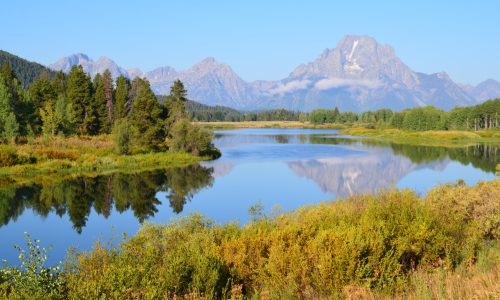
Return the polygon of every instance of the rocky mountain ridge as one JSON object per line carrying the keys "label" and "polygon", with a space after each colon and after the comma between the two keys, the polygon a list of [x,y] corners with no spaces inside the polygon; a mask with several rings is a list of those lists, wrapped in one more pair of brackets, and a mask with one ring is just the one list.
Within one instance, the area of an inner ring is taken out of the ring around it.
{"label": "rocky mountain ridge", "polygon": [[211,57],[204,59],[186,70],[177,70],[169,65],[146,72],[136,69],[126,70],[107,57],[102,57],[95,61],[82,53],[64,57],[48,67],[54,70],[68,72],[73,65],[80,65],[90,74],[102,73],[105,69],[109,69],[114,77],[122,75],[131,78],[138,76],[148,78],[155,92],[161,95],[168,94],[171,84],[177,79],[183,80],[188,90],[190,98],[198,102],[209,105],[221,105],[243,110],[251,110],[281,108],[304,111],[320,108],[329,108],[338,107],[342,110],[360,111],[387,108],[398,110],[411,107],[430,105],[445,109],[460,105],[472,105],[490,98],[500,97],[500,82],[490,79],[476,86],[456,84],[445,72],[426,74],[414,71],[398,58],[394,49],[390,46],[378,43],[373,37],[349,35],[341,39],[335,48],[324,50],[318,58],[310,63],[299,65],[283,80],[246,82],[228,65],[217,61]]}

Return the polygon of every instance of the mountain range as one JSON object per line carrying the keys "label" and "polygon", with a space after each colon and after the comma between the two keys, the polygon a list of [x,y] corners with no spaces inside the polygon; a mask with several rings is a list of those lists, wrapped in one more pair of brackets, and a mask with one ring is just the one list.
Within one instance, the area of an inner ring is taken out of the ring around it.
{"label": "mountain range", "polygon": [[378,43],[374,38],[367,36],[348,35],[341,39],[335,48],[326,49],[312,62],[298,66],[283,80],[246,82],[227,64],[219,62],[210,57],[203,60],[186,70],[177,70],[169,66],[161,67],[145,72],[139,69],[124,69],[108,58],[103,56],[96,61],[81,53],[62,58],[48,67],[53,70],[67,72],[75,65],[82,65],[85,71],[93,75],[109,69],[114,77],[121,75],[131,78],[138,76],[149,80],[154,91],[160,95],[168,94],[172,83],[177,79],[183,80],[191,99],[207,105],[220,105],[242,110],[253,110],[283,108],[291,110],[308,111],[315,109],[339,107],[342,111],[361,111],[388,108],[399,110],[412,107],[431,105],[444,109],[449,109],[455,106],[473,105],[488,99],[500,97],[500,82],[490,79],[475,86],[455,83],[445,72],[426,74],[414,71],[400,60],[391,46]]}

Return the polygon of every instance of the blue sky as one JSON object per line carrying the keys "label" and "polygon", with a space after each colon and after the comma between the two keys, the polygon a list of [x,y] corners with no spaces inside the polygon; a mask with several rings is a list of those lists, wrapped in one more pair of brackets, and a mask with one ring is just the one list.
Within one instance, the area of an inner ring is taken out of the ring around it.
{"label": "blue sky", "polygon": [[313,60],[326,48],[333,48],[343,35],[350,34],[364,34],[372,36],[380,42],[392,45],[400,58],[414,70],[429,73],[446,71],[455,81],[474,84],[489,78],[500,79],[500,1],[394,1],[234,1],[165,1],[26,1],[18,0],[1,3],[1,21],[0,48],[26,58],[46,65],[63,56],[79,52],[86,53],[95,59],[104,54],[126,68],[137,67],[147,70],[166,65],[184,69],[208,56],[229,64],[244,80],[269,79],[280,79],[287,76],[297,65]]}

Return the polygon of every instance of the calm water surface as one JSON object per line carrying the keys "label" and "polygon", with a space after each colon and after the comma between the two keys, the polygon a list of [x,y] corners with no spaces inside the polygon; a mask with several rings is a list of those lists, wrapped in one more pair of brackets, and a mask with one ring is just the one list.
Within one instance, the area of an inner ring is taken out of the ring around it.
{"label": "calm water surface", "polygon": [[11,263],[17,263],[17,251],[13,248],[14,244],[24,245],[23,232],[29,232],[32,237],[42,240],[42,245],[53,245],[50,262],[63,259],[68,248],[73,247],[80,250],[89,250],[96,241],[107,241],[124,233],[134,235],[142,222],[166,223],[173,218],[193,213],[200,213],[219,222],[236,221],[243,223],[249,220],[248,208],[257,203],[261,203],[266,211],[278,208],[283,212],[306,205],[359,193],[374,192],[389,187],[411,188],[422,194],[436,185],[463,179],[468,185],[495,178],[495,166],[499,161],[499,148],[485,145],[457,148],[421,147],[370,141],[338,135],[335,130],[281,129],[242,129],[238,130],[217,131],[215,142],[224,155],[218,160],[184,168],[137,173],[116,174],[91,178],[79,178],[48,185],[34,184],[23,186],[0,188],[0,259],[6,259]]}

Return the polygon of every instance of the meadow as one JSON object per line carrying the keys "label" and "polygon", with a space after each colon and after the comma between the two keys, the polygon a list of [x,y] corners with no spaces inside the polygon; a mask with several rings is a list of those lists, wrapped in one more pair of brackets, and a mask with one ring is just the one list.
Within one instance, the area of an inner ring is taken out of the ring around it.
{"label": "meadow", "polygon": [[187,153],[173,152],[141,152],[132,150],[132,154],[126,155],[118,154],[115,150],[115,146],[111,134],[85,137],[40,137],[26,143],[20,143],[13,145],[0,145],[0,182],[6,184],[43,181],[58,180],[70,177],[76,177],[90,174],[95,175],[121,171],[135,170],[133,171],[164,168],[181,167],[198,162],[204,159]]}

